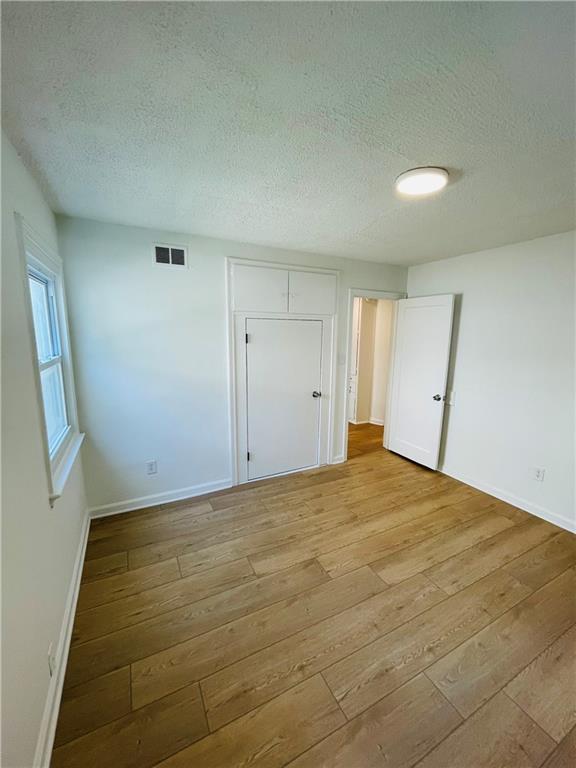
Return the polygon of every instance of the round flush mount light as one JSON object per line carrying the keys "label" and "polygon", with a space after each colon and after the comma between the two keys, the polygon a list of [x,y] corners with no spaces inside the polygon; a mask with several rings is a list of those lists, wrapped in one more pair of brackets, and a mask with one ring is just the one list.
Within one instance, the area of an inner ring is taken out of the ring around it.
{"label": "round flush mount light", "polygon": [[413,197],[430,195],[443,189],[448,184],[449,174],[445,169],[438,167],[422,167],[409,170],[398,176],[395,183],[396,189],[401,195]]}

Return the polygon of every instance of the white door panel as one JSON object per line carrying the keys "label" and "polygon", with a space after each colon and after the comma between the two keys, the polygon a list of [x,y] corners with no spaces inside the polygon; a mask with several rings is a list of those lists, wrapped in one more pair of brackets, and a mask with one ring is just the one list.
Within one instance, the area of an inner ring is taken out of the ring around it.
{"label": "white door panel", "polygon": [[233,307],[235,311],[288,312],[288,271],[280,269],[268,268],[257,266],[234,264],[232,275],[232,285]]}
{"label": "white door panel", "polygon": [[330,315],[336,313],[336,276],[331,274],[325,274],[310,272],[290,271],[289,282],[289,295],[290,299],[289,312],[297,314],[317,314]]}
{"label": "white door panel", "polygon": [[446,383],[449,360],[453,309],[453,295],[441,295],[400,300],[398,306],[393,370],[389,449],[433,469],[437,469],[442,429]]}
{"label": "white door panel", "polygon": [[247,407],[248,480],[318,465],[319,459],[320,397],[314,397],[313,392],[321,392],[322,340],[322,322],[318,320],[260,319],[246,319],[248,338],[246,347]]}

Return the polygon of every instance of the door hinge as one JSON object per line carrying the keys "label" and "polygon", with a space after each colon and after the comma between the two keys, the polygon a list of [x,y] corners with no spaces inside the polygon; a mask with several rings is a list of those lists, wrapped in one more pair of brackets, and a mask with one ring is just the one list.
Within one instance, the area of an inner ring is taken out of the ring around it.
{"label": "door hinge", "polygon": [[249,335],[247,332],[245,335],[245,341],[247,345],[249,342]]}
{"label": "door hinge", "polygon": [[250,461],[250,453],[248,450],[247,455],[247,461]]}

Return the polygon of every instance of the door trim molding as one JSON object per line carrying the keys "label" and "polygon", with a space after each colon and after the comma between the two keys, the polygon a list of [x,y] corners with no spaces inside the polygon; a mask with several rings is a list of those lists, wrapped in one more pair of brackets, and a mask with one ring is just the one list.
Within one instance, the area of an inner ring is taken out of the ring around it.
{"label": "door trim molding", "polygon": [[[333,458],[332,463],[341,463],[347,461],[348,449],[348,410],[349,400],[348,383],[351,372],[352,358],[353,312],[354,298],[361,298],[396,301],[407,297],[406,292],[395,292],[357,288],[348,288],[346,331],[346,351],[343,406],[340,420],[343,436],[343,450],[341,455]],[[391,359],[393,361],[395,337],[396,308],[395,306],[393,316]],[[389,424],[388,414],[389,415],[390,388],[389,386],[386,408],[386,420]],[[387,435],[384,429],[384,447],[387,447],[386,442]],[[393,372],[390,368],[389,375],[390,380]]]}

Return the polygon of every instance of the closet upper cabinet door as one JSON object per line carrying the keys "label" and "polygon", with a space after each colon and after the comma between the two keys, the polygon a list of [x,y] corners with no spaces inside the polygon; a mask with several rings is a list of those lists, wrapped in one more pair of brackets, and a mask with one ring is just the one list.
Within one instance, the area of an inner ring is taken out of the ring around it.
{"label": "closet upper cabinet door", "polygon": [[288,312],[288,271],[279,269],[245,265],[234,264],[232,274],[233,308],[238,311]]}
{"label": "closet upper cabinet door", "polygon": [[291,271],[289,287],[289,309],[291,313],[333,315],[336,311],[336,275],[308,272]]}

